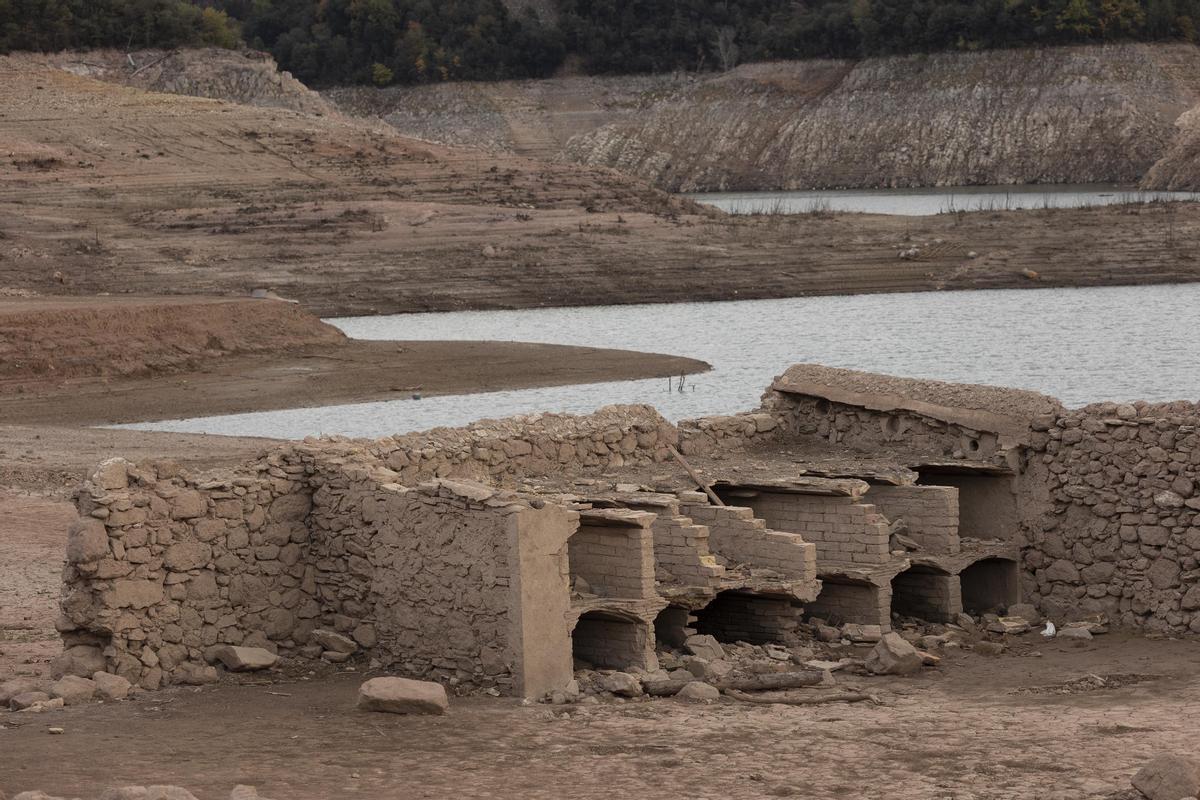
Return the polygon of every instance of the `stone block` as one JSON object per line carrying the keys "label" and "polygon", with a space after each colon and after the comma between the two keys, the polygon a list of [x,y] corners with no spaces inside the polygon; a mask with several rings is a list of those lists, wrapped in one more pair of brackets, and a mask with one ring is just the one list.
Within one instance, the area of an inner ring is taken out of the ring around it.
{"label": "stone block", "polygon": [[699,681],[693,681],[686,684],[676,695],[679,699],[690,702],[707,704],[715,702],[720,699],[720,693],[718,689],[706,683]]}
{"label": "stone block", "polygon": [[212,655],[218,660],[229,670],[235,672],[253,671],[267,669],[275,665],[278,661],[278,656],[265,649],[254,647],[243,647],[227,645],[222,645],[213,650]]}
{"label": "stone block", "polygon": [[109,553],[109,541],[106,527],[100,520],[88,517],[79,519],[73,522],[68,531],[67,546],[67,559],[69,563],[76,564],[91,563],[105,558]]}
{"label": "stone block", "polygon": [[448,702],[445,690],[440,684],[395,677],[381,677],[369,680],[360,687],[357,706],[359,710],[403,714],[442,715],[448,711]]}
{"label": "stone block", "polygon": [[923,666],[924,660],[919,651],[910,643],[893,631],[883,635],[864,663],[867,670],[874,674],[908,675],[919,670]]}
{"label": "stone block", "polygon": [[123,677],[98,670],[91,678],[96,687],[96,692],[100,699],[111,701],[117,701],[125,699],[129,694],[133,685]]}
{"label": "stone block", "polygon": [[53,698],[61,698],[66,706],[87,704],[94,699],[97,689],[97,685],[92,679],[71,675],[66,675],[50,686],[49,693]]}
{"label": "stone block", "polygon": [[1200,760],[1179,755],[1165,754],[1157,757],[1147,764],[1132,777],[1132,785],[1150,800],[1182,800],[1200,795]]}

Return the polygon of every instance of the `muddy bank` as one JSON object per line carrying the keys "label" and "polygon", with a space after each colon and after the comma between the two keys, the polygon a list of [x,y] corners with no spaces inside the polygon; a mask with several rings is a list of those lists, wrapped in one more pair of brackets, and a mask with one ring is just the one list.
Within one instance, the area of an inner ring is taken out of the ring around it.
{"label": "muddy bank", "polygon": [[691,358],[606,349],[512,342],[360,341],[348,340],[335,346],[311,346],[264,354],[231,356],[210,362],[202,369],[163,376],[108,380],[83,380],[27,385],[20,394],[0,392],[0,418],[15,424],[58,424],[93,425],[238,413],[444,394],[460,394],[572,384],[671,376],[707,371],[709,365]]}

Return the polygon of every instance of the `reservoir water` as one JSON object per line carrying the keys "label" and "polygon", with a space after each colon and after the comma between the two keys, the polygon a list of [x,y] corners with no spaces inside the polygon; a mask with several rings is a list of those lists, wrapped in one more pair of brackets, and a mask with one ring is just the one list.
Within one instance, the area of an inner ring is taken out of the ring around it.
{"label": "reservoir water", "polygon": [[959,211],[982,211],[1078,207],[1154,201],[1200,201],[1200,193],[1184,192],[1142,192],[1133,187],[1089,184],[1075,185],[1042,185],[982,186],[901,189],[764,192],[696,193],[686,195],[697,201],[735,214],[766,213],[798,214],[817,212],[855,212],[912,216],[929,215]]}
{"label": "reservoir water", "polygon": [[609,403],[651,403],[672,420],[755,408],[768,382],[792,363],[807,362],[914,377],[1018,387],[1049,393],[1072,406],[1105,400],[1200,400],[1200,284],[1138,287],[909,293],[746,301],[397,315],[330,320],[351,336],[364,339],[499,340],[558,343],[670,353],[704,359],[714,370],[685,379],[682,392],[666,378],[355,404],[128,425],[139,429],[295,438],[322,433],[377,436],[466,423],[475,419],[547,411],[588,412]]}

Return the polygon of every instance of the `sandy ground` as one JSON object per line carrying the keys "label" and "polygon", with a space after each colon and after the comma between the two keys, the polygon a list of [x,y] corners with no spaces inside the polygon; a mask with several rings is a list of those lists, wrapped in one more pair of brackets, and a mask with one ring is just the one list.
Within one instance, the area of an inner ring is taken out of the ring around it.
{"label": "sandy ground", "polygon": [[[322,315],[773,297],[867,292],[1179,282],[1200,280],[1200,206],[992,212],[917,218],[824,214],[766,218],[732,218],[667,195],[614,172],[417,142],[381,125],[137,90],[84,78],[40,64],[37,56],[0,57],[0,138],[10,155],[0,175],[0,287],[58,294],[231,294],[267,286]],[[914,259],[898,255],[915,246]]]}
{"label": "sandy ground", "polygon": [[[969,654],[913,678],[848,678],[842,686],[862,685],[878,695],[883,705],[757,706],[726,700],[712,707],[688,706],[673,700],[580,707],[521,707],[511,700],[458,699],[444,718],[413,718],[356,712],[352,705],[361,674],[297,683],[172,690],[105,707],[85,707],[36,716],[0,715],[0,788],[11,791],[35,787],[58,794],[93,796],[105,785],[170,783],[187,786],[203,800],[223,798],[236,783],[256,784],[264,796],[316,800],[338,797],[389,798],[590,798],[767,797],[998,800],[1002,798],[1077,800],[1128,787],[1129,775],[1157,753],[1191,749],[1200,731],[1200,648],[1194,643],[1124,639],[1112,634],[1085,647],[1035,642],[1019,654],[993,658]],[[1130,686],[1060,694],[1062,683],[1090,673],[1141,677]],[[64,727],[65,735],[47,736],[47,726]]]}

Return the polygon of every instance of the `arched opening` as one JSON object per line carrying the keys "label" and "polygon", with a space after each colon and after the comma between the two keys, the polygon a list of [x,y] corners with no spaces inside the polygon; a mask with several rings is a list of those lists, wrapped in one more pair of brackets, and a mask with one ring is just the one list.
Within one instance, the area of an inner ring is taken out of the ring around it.
{"label": "arched opening", "polygon": [[1019,572],[1017,562],[1008,559],[992,558],[973,563],[959,574],[963,609],[970,614],[997,613],[1003,612],[1009,605],[1019,602]]}
{"label": "arched opening", "polygon": [[654,624],[655,639],[658,644],[675,649],[682,649],[689,634],[688,629],[692,617],[688,609],[678,606],[667,606],[656,618]]}
{"label": "arched opening", "polygon": [[870,583],[835,577],[822,577],[822,589],[815,601],[806,606],[806,614],[824,619],[835,627],[848,622],[860,624],[878,624],[886,627],[890,625],[890,616],[883,588]]}
{"label": "arched opening", "polygon": [[742,641],[758,644],[787,641],[794,636],[801,610],[792,604],[791,599],[730,591],[720,593],[705,607],[695,613],[694,629],[699,633],[711,635],[721,642],[733,642]]}
{"label": "arched opening", "polygon": [[912,617],[928,621],[941,622],[952,621],[961,610],[960,595],[957,577],[935,568],[923,565],[916,565],[895,576],[892,581],[891,611],[893,616]]}
{"label": "arched opening", "polygon": [[649,625],[639,619],[607,611],[589,611],[580,616],[572,633],[572,652],[577,668],[626,669],[631,667],[648,668],[648,653],[651,653]]}

